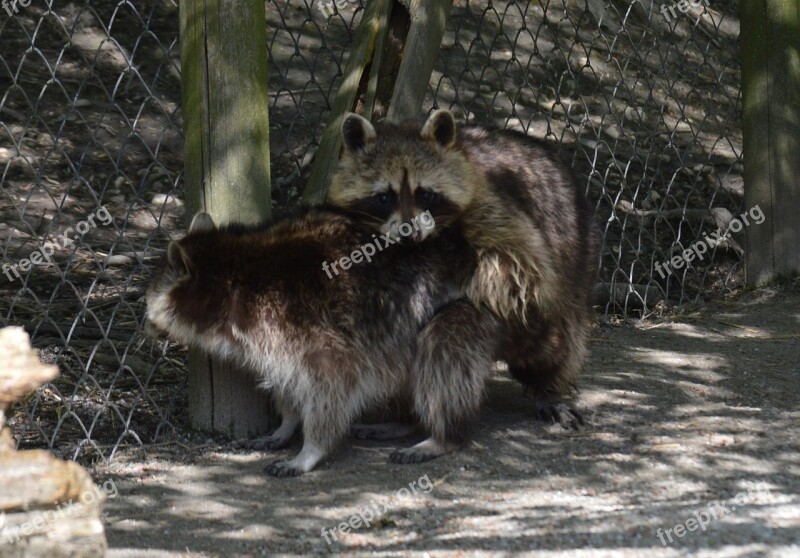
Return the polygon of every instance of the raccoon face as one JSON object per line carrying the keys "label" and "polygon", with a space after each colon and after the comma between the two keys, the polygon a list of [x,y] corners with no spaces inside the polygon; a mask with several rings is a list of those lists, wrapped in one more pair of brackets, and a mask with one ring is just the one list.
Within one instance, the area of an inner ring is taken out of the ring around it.
{"label": "raccoon face", "polygon": [[341,130],[344,149],[344,155],[332,180],[328,195],[329,203],[358,213],[373,219],[378,230],[405,241],[420,242],[458,219],[472,199],[476,175],[466,158],[456,147],[457,134],[454,116],[448,111],[441,110],[433,113],[422,128],[411,125],[380,124],[377,129],[365,118],[352,113],[345,116]]}

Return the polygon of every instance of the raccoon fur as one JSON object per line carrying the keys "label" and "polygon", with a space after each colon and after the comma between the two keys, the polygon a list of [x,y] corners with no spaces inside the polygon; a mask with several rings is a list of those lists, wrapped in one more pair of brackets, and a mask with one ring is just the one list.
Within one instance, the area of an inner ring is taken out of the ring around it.
{"label": "raccoon fur", "polygon": [[572,392],[586,357],[591,315],[590,294],[597,263],[597,231],[591,207],[573,176],[546,145],[521,133],[470,126],[458,127],[451,112],[441,110],[433,112],[422,127],[414,122],[373,124],[355,113],[344,117],[342,128],[344,154],[329,184],[327,202],[358,215],[378,231],[393,233],[403,224],[426,210],[434,217],[435,226],[411,238],[420,242],[458,224],[477,253],[477,266],[466,289],[470,301],[489,309],[504,320],[505,327],[500,339],[498,357],[508,363],[510,373],[534,396],[541,417],[575,427],[583,421],[576,410],[564,404],[561,397]]}
{"label": "raccoon fur", "polygon": [[[306,209],[301,215],[256,228],[233,225],[217,229],[207,214],[197,214],[186,238],[172,243],[146,294],[149,327],[222,359],[231,359],[252,372],[261,387],[272,390],[283,421],[275,432],[250,444],[254,449],[284,448],[300,425],[304,440],[302,450],[294,459],[272,463],[266,470],[274,476],[295,476],[313,469],[346,433],[353,419],[368,407],[402,396],[413,402],[415,414],[430,438],[413,447],[396,451],[390,459],[397,462],[418,462],[436,457],[461,445],[467,438],[469,426],[478,411],[485,377],[490,369],[499,323],[479,318],[482,311],[463,299],[465,286],[475,267],[474,252],[456,227],[428,243],[391,245],[333,277],[323,270],[323,262],[339,261],[377,238],[372,229],[337,209]],[[467,331],[462,328],[447,352],[432,344],[457,319],[477,326]],[[426,370],[425,375],[411,374],[414,369]]]}

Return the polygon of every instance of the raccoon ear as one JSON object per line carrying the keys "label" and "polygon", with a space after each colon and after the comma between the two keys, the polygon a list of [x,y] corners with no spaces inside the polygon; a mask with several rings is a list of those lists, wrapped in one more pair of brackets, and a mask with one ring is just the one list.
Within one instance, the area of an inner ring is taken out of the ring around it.
{"label": "raccoon ear", "polygon": [[456,123],[453,114],[447,110],[441,109],[433,112],[424,125],[421,132],[421,136],[425,139],[434,141],[442,147],[446,149],[452,148],[456,141]]}
{"label": "raccoon ear", "polygon": [[201,211],[196,214],[193,218],[189,228],[189,233],[212,231],[216,229],[215,223],[209,214]]}
{"label": "raccoon ear", "polygon": [[375,142],[377,135],[373,126],[368,120],[361,116],[354,113],[347,113],[344,117],[341,130],[343,143],[347,152],[351,154],[357,154],[369,147]]}
{"label": "raccoon ear", "polygon": [[180,244],[178,241],[171,241],[167,250],[167,260],[172,269],[176,271],[181,275],[188,275],[192,268],[191,259],[185,249]]}

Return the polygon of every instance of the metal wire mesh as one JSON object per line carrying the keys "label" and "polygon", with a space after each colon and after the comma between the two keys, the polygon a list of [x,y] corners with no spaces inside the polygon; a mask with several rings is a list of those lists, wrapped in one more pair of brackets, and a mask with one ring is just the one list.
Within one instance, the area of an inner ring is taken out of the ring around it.
{"label": "metal wire mesh", "polygon": [[[177,7],[170,1],[98,1],[11,3],[0,12],[0,201],[3,273],[0,277],[0,325],[25,325],[45,360],[59,364],[63,375],[14,408],[9,422],[21,446],[46,446],[66,457],[87,461],[112,458],[120,449],[150,444],[185,427],[184,359],[181,347],[149,341],[143,336],[144,294],[150,269],[169,241],[183,230],[182,135]],[[741,252],[735,237],[710,250],[703,260],[662,275],[655,269],[739,213],[742,205],[741,118],[737,1],[709,0],[675,16],[651,0],[455,1],[424,109],[446,106],[475,121],[513,128],[557,143],[595,204],[604,235],[600,277],[610,289],[603,312],[640,315],[741,285]],[[359,1],[337,2],[267,0],[272,169],[277,205],[292,205],[302,192],[364,3]]]}

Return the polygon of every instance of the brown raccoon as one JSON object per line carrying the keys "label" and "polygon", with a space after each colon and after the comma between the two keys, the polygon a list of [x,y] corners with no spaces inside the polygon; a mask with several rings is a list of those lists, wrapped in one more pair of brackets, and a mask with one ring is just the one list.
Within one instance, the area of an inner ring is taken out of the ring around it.
{"label": "brown raccoon", "polygon": [[331,181],[327,202],[360,215],[380,231],[393,233],[403,224],[423,212],[431,212],[436,226],[412,237],[419,241],[458,223],[463,227],[466,238],[477,251],[478,263],[467,290],[470,301],[490,309],[506,321],[498,357],[507,362],[511,374],[535,396],[539,413],[546,419],[574,427],[582,421],[578,412],[563,405],[559,397],[572,391],[586,356],[591,315],[590,290],[596,267],[597,232],[592,209],[571,173],[545,144],[514,131],[493,131],[475,126],[457,127],[452,113],[442,110],[434,112],[423,126],[413,123],[373,125],[354,113],[342,120],[344,155]]}
{"label": "brown raccoon", "polygon": [[[366,408],[403,395],[416,402],[415,413],[431,437],[413,447],[393,453],[392,461],[413,462],[433,458],[462,444],[481,400],[484,377],[490,369],[499,322],[479,319],[480,311],[465,300],[457,303],[475,266],[474,253],[456,228],[429,243],[384,246],[367,261],[356,262],[355,251],[379,241],[372,230],[338,210],[311,209],[298,216],[254,229],[235,225],[217,230],[207,213],[196,216],[186,238],[170,244],[165,258],[147,292],[147,319],[156,330],[221,358],[230,358],[252,371],[261,386],[274,392],[283,421],[275,432],[254,442],[251,447],[270,450],[286,446],[298,426],[302,426],[304,442],[301,452],[292,460],[272,463],[267,470],[274,476],[295,476],[311,470],[342,439],[353,419]],[[426,342],[440,336],[441,323],[461,318],[477,327],[459,332],[463,338],[453,354],[446,354]],[[351,263],[336,276],[326,273],[324,263],[340,261],[348,256]],[[432,372],[426,376],[409,374],[416,367]],[[447,365],[446,373],[436,369]]]}

